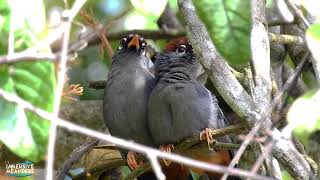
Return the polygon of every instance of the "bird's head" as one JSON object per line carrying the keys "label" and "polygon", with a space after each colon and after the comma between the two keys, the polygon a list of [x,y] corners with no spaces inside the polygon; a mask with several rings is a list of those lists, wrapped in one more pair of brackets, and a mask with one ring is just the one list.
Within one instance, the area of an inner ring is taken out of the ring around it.
{"label": "bird's head", "polygon": [[129,34],[129,35],[123,38],[122,39],[119,46],[118,51],[127,51],[138,52],[140,54],[145,55],[145,49],[147,45],[147,44],[143,37],[136,34]]}
{"label": "bird's head", "polygon": [[193,55],[193,50],[191,44],[189,44],[188,39],[185,37],[181,37],[174,39],[169,42],[165,47],[164,52],[167,53],[173,53],[178,56]]}
{"label": "bird's head", "polygon": [[195,76],[197,70],[198,64],[195,58],[191,44],[189,43],[187,38],[185,37],[182,37],[171,40],[165,47],[165,48],[162,53],[158,53],[155,62],[155,73],[158,78],[160,78],[165,74],[170,71],[172,72],[177,71],[181,71],[185,72],[185,74],[191,75],[191,77]]}

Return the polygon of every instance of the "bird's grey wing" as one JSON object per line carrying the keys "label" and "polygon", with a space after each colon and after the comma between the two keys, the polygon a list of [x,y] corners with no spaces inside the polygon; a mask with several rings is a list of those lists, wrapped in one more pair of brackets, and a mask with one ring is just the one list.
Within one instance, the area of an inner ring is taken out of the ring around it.
{"label": "bird's grey wing", "polygon": [[153,139],[157,145],[159,145],[171,143],[171,137],[172,133],[171,129],[172,115],[170,105],[166,97],[167,95],[165,91],[167,91],[161,87],[161,84],[157,84],[157,85],[153,90],[149,98],[148,111],[148,121],[149,129]]}

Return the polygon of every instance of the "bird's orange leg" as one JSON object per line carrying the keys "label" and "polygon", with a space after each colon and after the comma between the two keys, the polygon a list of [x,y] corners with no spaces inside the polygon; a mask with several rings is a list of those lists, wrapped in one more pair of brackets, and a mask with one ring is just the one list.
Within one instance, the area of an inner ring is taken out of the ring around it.
{"label": "bird's orange leg", "polygon": [[142,161],[138,163],[136,160],[136,152],[130,151],[129,151],[127,155],[127,164],[130,168],[131,170],[135,170],[140,167],[141,164],[142,166]]}
{"label": "bird's orange leg", "polygon": [[214,139],[212,134],[212,130],[209,128],[208,128],[204,129],[204,130],[200,132],[200,141],[204,140],[206,138],[208,144],[209,150],[210,148],[210,142]]}
{"label": "bird's orange leg", "polygon": [[[167,153],[171,153],[171,152],[174,148],[173,144],[168,144],[166,145],[161,145],[159,148],[160,150]],[[165,165],[168,166],[170,165],[171,161],[170,161],[163,159]]]}

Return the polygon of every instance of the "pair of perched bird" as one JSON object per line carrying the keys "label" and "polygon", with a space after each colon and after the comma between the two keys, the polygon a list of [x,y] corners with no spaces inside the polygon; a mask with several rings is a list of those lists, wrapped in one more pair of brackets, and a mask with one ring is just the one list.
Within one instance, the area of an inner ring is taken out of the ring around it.
{"label": "pair of perched bird", "polygon": [[[103,104],[104,118],[107,126],[111,135],[153,147],[159,147],[167,152],[171,150],[172,145],[186,138],[199,134],[201,138],[209,141],[213,138],[209,128],[220,128],[228,125],[217,103],[215,96],[199,82],[195,79],[198,65],[193,52],[192,47],[188,42],[187,38],[183,37],[170,41],[163,52],[156,55],[154,63],[155,76],[148,70],[148,63],[149,59],[146,55],[146,42],[143,37],[135,34],[131,34],[121,40],[119,48],[112,58],[112,66],[108,75]],[[223,165],[228,165],[232,158],[232,152],[228,150],[215,150],[209,149],[205,150],[196,147],[186,153],[189,157],[208,162]],[[190,172],[188,167],[172,163],[168,166],[163,168],[167,179],[187,179]],[[129,151],[123,153],[127,155],[127,162],[130,168],[134,169],[138,168],[140,164],[135,159],[136,152]],[[220,177],[221,174],[207,172],[193,168],[194,172],[205,173],[212,177]],[[223,142],[232,142],[230,137],[226,136],[218,139]]]}

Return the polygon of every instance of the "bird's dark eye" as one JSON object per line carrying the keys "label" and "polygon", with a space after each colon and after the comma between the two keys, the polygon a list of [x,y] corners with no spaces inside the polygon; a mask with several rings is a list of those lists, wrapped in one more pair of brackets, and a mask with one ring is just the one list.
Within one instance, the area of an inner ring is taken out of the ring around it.
{"label": "bird's dark eye", "polygon": [[180,45],[176,50],[176,52],[180,54],[184,54],[186,51],[186,45]]}
{"label": "bird's dark eye", "polygon": [[119,49],[118,47],[119,50],[122,49],[126,41],[126,38],[123,38],[120,42]]}
{"label": "bird's dark eye", "polygon": [[141,47],[144,48],[145,48],[146,44],[145,42],[142,42]]}

